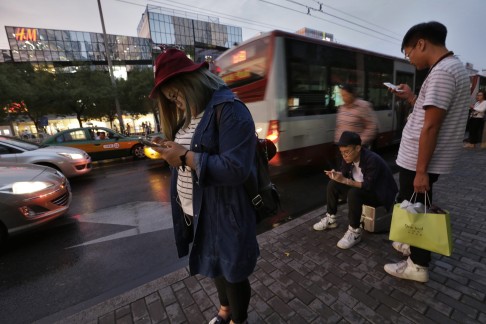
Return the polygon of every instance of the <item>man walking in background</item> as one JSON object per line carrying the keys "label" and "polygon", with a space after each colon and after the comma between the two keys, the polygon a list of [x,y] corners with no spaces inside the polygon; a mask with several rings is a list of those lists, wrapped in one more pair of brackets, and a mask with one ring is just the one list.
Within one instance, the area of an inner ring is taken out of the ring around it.
{"label": "man walking in background", "polygon": [[[396,164],[400,167],[399,176],[399,200],[409,200],[414,192],[419,192],[417,200],[425,204],[424,198],[426,191],[432,203],[432,184],[437,181],[440,174],[446,174],[451,172],[454,164],[462,148],[462,142],[468,116],[469,95],[470,87],[469,76],[463,64],[445,45],[447,30],[445,26],[438,22],[429,22],[416,25],[409,29],[403,39],[401,50],[405,53],[405,57],[419,70],[429,69],[418,96],[414,95],[409,86],[405,84],[399,84],[398,91],[392,90],[400,98],[407,100],[415,106],[403,131]],[[431,252],[416,247],[394,242],[393,247],[405,255],[410,255],[408,259],[398,263],[384,265],[384,269],[389,274],[399,278],[424,282],[428,281],[428,268],[431,257]]]}
{"label": "man walking in background", "polygon": [[371,104],[371,103],[356,97],[356,95],[354,87],[348,84],[342,84],[340,87],[340,91],[344,104],[339,107],[336,119],[335,137],[334,140],[336,144],[339,140],[343,131],[351,131],[357,133],[360,137],[363,145],[370,146],[376,137],[378,132],[378,123],[376,115]]}

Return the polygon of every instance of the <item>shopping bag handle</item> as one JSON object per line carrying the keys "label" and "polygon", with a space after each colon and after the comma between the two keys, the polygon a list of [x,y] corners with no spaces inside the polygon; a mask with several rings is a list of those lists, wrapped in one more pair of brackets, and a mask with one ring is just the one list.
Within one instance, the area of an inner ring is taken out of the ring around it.
{"label": "shopping bag handle", "polygon": [[[427,205],[428,205],[430,209],[431,205],[431,203],[429,195],[427,195],[427,191],[424,192],[425,197],[424,202],[425,209],[425,213],[427,213]],[[412,203],[415,203],[417,199],[417,197],[419,193],[415,192],[413,192],[411,197],[409,201]]]}

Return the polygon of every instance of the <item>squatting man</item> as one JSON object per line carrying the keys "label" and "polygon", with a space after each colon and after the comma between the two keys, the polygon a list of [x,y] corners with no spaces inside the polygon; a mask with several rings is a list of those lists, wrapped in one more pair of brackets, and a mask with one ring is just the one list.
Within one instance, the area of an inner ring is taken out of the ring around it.
{"label": "squatting man", "polygon": [[392,173],[386,162],[377,154],[362,146],[361,139],[357,133],[344,130],[337,143],[343,160],[339,172],[334,170],[324,171],[331,180],[327,187],[327,213],[320,221],[313,226],[314,230],[320,231],[337,227],[336,216],[339,197],[347,196],[349,226],[343,237],[336,245],[342,249],[348,249],[360,242],[362,238],[362,229],[360,225],[363,204],[374,207],[383,206],[390,211],[394,203],[398,189]]}

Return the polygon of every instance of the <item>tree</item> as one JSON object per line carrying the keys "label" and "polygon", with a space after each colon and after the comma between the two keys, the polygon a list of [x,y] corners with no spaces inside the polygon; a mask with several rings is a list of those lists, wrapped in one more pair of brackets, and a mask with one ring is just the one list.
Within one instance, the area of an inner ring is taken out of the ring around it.
{"label": "tree", "polygon": [[120,80],[118,88],[123,109],[129,113],[136,116],[141,114],[144,115],[152,112],[156,120],[157,127],[159,124],[157,117],[157,107],[154,101],[148,97],[154,85],[154,78],[152,69],[144,68],[146,69],[135,69],[129,72],[128,75],[127,80]]}
{"label": "tree", "polygon": [[95,70],[93,71],[86,67],[82,67],[76,73],[56,73],[56,81],[57,79],[56,95],[57,99],[56,104],[57,108],[67,114],[75,114],[81,128],[84,119],[99,119],[106,115],[107,102],[114,99],[114,93],[107,72]]}
{"label": "tree", "polygon": [[36,69],[29,63],[14,64],[8,63],[0,64],[0,106],[6,108],[4,111],[8,112],[10,118],[25,116],[33,122],[38,132],[42,130],[40,123],[41,118],[51,112],[51,108],[55,98],[50,95],[51,90],[54,86],[54,75],[43,69]]}

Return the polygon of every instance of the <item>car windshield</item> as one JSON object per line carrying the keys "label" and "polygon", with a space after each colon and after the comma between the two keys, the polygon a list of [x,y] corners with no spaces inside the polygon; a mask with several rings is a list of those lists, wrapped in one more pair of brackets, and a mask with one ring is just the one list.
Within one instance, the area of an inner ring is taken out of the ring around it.
{"label": "car windshield", "polygon": [[1,138],[0,136],[0,141],[7,144],[22,148],[23,149],[28,150],[30,151],[39,149],[41,146],[35,143],[30,142],[10,137],[6,137],[2,136]]}

